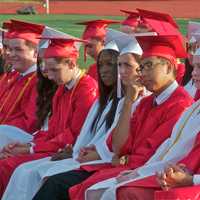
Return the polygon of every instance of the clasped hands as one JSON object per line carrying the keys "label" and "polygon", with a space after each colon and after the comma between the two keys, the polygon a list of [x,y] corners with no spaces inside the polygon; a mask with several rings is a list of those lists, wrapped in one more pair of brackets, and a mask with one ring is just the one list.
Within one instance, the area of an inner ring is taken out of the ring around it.
{"label": "clasped hands", "polygon": [[7,144],[0,152],[0,159],[3,159],[18,155],[27,154],[31,153],[30,152],[30,146],[32,146],[28,143],[22,144],[24,143],[16,142],[12,142],[14,143]]}

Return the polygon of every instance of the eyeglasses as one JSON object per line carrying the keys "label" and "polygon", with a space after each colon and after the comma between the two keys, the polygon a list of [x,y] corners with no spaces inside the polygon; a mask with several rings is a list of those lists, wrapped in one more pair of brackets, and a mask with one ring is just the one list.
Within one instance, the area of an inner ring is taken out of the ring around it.
{"label": "eyeglasses", "polygon": [[143,64],[140,64],[140,66],[137,70],[138,72],[147,71],[151,71],[156,67],[161,64],[165,64],[162,62],[155,62],[155,63],[151,61],[149,61]]}

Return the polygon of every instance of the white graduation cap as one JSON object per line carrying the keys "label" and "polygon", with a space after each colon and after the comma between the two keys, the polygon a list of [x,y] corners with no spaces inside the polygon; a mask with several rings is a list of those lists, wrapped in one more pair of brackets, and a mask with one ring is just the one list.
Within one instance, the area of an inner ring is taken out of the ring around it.
{"label": "white graduation cap", "polygon": [[119,49],[115,41],[113,40],[111,41],[106,44],[105,45],[103,49],[104,50],[108,49],[117,51],[118,53],[119,51]]}
{"label": "white graduation cap", "polygon": [[130,53],[139,54],[137,55],[142,55],[143,52],[142,49],[136,39],[132,34],[127,34],[116,30],[110,29],[108,29],[105,39],[106,43],[110,42],[111,41],[115,41],[119,49],[120,53],[121,54]]}
{"label": "white graduation cap", "polygon": [[[66,33],[62,32],[47,26],[45,26],[44,30],[41,37],[48,38],[65,38],[70,39],[68,38],[79,39],[75,37]],[[41,39],[39,45],[39,49],[46,48],[49,46],[49,40],[43,39]],[[81,45],[79,42],[74,43],[76,44],[77,49],[79,49]]]}
{"label": "white graduation cap", "polygon": [[[142,55],[143,52],[142,49],[136,39],[132,34],[127,34],[116,30],[110,29],[108,29],[106,34],[105,41],[107,44],[114,41],[117,46],[119,49],[120,55],[122,55],[128,53],[133,53],[138,55]],[[120,75],[118,72],[117,90],[117,97],[120,98],[121,98],[121,82]],[[119,68],[118,71],[119,73]]]}
{"label": "white graduation cap", "polygon": [[193,58],[192,63],[195,64],[200,64],[200,48],[198,48],[195,52],[193,56]]}
{"label": "white graduation cap", "polygon": [[[194,39],[195,37],[196,40],[195,36],[193,34],[200,29],[200,22],[189,21],[188,24],[187,28],[188,32],[187,31],[187,36],[189,43],[193,43],[196,42]],[[192,37],[193,37],[194,37],[193,39]]]}

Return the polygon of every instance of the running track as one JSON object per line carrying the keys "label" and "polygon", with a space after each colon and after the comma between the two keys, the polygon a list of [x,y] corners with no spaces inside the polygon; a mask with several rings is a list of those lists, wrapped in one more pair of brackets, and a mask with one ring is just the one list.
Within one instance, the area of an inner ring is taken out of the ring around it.
{"label": "running track", "polygon": [[[75,1],[56,1],[50,2],[50,13],[55,14],[84,14],[107,15],[121,15],[119,9],[124,9],[133,10],[136,8],[141,8],[158,11],[161,11],[169,13],[173,16],[179,18],[200,18],[200,0],[156,0],[158,1],[152,0],[148,0],[138,1],[134,0],[130,1],[108,1],[110,0],[104,1],[79,1],[73,0]],[[39,13],[45,13],[45,9],[43,7],[41,3],[11,3],[5,2],[7,3],[0,2],[0,14],[10,14],[15,13],[16,9],[28,5],[32,5],[36,8]]]}

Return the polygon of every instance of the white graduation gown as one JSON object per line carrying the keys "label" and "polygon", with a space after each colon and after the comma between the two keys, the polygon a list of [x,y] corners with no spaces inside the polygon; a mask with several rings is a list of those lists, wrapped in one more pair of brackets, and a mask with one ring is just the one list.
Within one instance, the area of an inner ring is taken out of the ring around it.
{"label": "white graduation gown", "polygon": [[[145,177],[155,174],[155,172],[163,170],[169,163],[176,163],[182,159],[192,150],[196,137],[200,130],[200,101],[197,101],[189,108],[183,113],[181,117],[176,124],[173,129],[171,137],[164,141],[157,150],[155,154],[149,159],[145,165],[136,169],[132,171],[132,173],[127,176],[127,181],[117,184],[116,178],[112,178],[98,183],[90,187],[86,192],[86,197],[90,196],[89,193],[101,189],[106,189],[101,198],[101,200],[112,200],[116,199],[115,192],[117,188],[127,183],[144,178]],[[89,198],[85,199],[90,200]],[[162,156],[162,161],[161,159]]]}
{"label": "white graduation gown", "polygon": [[184,88],[190,95],[191,96],[194,98],[196,93],[197,89],[193,83],[192,78],[184,87]]}

